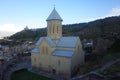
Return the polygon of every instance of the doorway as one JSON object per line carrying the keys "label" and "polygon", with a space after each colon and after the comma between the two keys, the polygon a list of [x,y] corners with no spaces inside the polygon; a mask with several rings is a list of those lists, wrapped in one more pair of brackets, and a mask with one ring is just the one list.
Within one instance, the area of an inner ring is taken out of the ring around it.
{"label": "doorway", "polygon": [[56,74],[56,70],[54,69],[52,69],[52,73],[55,74]]}

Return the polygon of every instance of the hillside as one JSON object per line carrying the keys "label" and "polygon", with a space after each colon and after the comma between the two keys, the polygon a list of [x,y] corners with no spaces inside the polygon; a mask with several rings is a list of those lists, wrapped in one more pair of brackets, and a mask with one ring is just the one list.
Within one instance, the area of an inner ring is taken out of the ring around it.
{"label": "hillside", "polygon": [[[92,41],[93,43],[92,52],[95,53],[99,53],[103,52],[102,53],[108,50],[120,52],[119,49],[120,51],[120,45],[115,45],[120,43],[120,16],[113,16],[115,17],[110,17],[102,19],[100,19],[86,23],[82,23],[72,24],[63,25],[63,36],[79,36],[82,42],[83,43],[87,41],[87,42]],[[39,37],[46,36],[47,31],[46,30],[48,29],[44,28],[39,28],[41,29],[33,29],[35,30],[31,29],[23,30],[9,37],[11,38],[9,39],[13,39],[14,41],[14,42],[19,40],[19,42],[22,42],[27,40],[31,40],[35,42],[37,41]]]}
{"label": "hillside", "polygon": [[[92,22],[85,23],[71,24],[63,25],[63,35],[66,36],[80,36],[81,38],[82,39],[87,38],[91,38],[106,37],[110,37],[112,35],[120,35],[120,16],[115,16],[117,17],[109,17],[104,19],[100,19],[95,21],[90,21]],[[46,36],[46,28],[40,28],[42,29],[30,30],[32,29],[26,30],[24,30],[15,34],[10,37],[12,39],[37,39],[42,36]]]}

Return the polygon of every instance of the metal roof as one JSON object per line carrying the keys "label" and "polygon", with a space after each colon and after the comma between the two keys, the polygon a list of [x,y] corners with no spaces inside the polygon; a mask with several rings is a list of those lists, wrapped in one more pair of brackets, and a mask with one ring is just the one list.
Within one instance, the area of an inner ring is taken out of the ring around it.
{"label": "metal roof", "polygon": [[37,41],[36,45],[38,46],[42,43],[43,39],[45,39],[51,47],[55,47],[56,45],[52,40],[51,38],[47,37],[42,37]]}
{"label": "metal roof", "polygon": [[35,53],[40,53],[40,49],[39,48],[35,48],[30,52]]}
{"label": "metal roof", "polygon": [[76,47],[77,42],[79,38],[80,37],[62,37],[57,45],[59,47],[73,47],[71,48]]}
{"label": "metal roof", "polygon": [[52,55],[54,56],[58,56],[71,58],[73,56],[74,52],[75,51],[65,50],[55,50]]}
{"label": "metal roof", "polygon": [[54,8],[50,15],[48,16],[47,21],[52,20],[58,20],[62,21],[62,19],[58,13],[55,8]]}
{"label": "metal roof", "polygon": [[[59,38],[59,40],[58,44],[56,44],[53,42],[54,38],[45,37],[41,37],[37,42],[36,45],[38,46],[42,43],[43,39],[45,39],[51,47],[68,47],[72,48],[76,47],[77,42],[79,38],[80,37],[65,37]],[[58,39],[58,38],[57,37],[57,39]]]}

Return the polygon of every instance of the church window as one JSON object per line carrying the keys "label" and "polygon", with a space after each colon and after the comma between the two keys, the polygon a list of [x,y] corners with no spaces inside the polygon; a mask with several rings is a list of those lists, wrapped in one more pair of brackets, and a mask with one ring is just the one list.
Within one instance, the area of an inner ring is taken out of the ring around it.
{"label": "church window", "polygon": [[48,54],[48,47],[46,47],[46,54]]}
{"label": "church window", "polygon": [[60,60],[58,60],[58,66],[62,65],[61,64]]}
{"label": "church window", "polygon": [[45,52],[44,51],[44,47],[42,47],[42,51],[43,55]]}
{"label": "church window", "polygon": [[36,58],[34,58],[34,62],[36,62]]}
{"label": "church window", "polygon": [[57,32],[58,34],[58,30],[59,30],[57,25]]}
{"label": "church window", "polygon": [[44,54],[48,54],[48,47],[46,46],[47,47],[43,46],[42,49],[42,53]]}
{"label": "church window", "polygon": [[80,48],[80,47],[78,44],[78,52]]}
{"label": "church window", "polygon": [[52,33],[52,26],[51,27],[50,26],[51,30],[50,32]]}
{"label": "church window", "polygon": [[51,34],[50,26],[49,28],[48,26],[49,32]]}
{"label": "church window", "polygon": [[53,34],[55,32],[54,29],[54,25],[53,28]]}

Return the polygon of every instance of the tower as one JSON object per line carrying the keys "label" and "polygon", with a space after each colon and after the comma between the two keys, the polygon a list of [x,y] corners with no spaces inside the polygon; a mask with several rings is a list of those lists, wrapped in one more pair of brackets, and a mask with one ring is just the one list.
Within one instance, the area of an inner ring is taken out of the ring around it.
{"label": "tower", "polygon": [[59,14],[58,13],[55,8],[54,8],[50,15],[48,17],[46,21],[47,21],[47,37],[54,38],[61,38],[62,36],[62,21],[63,21]]}

